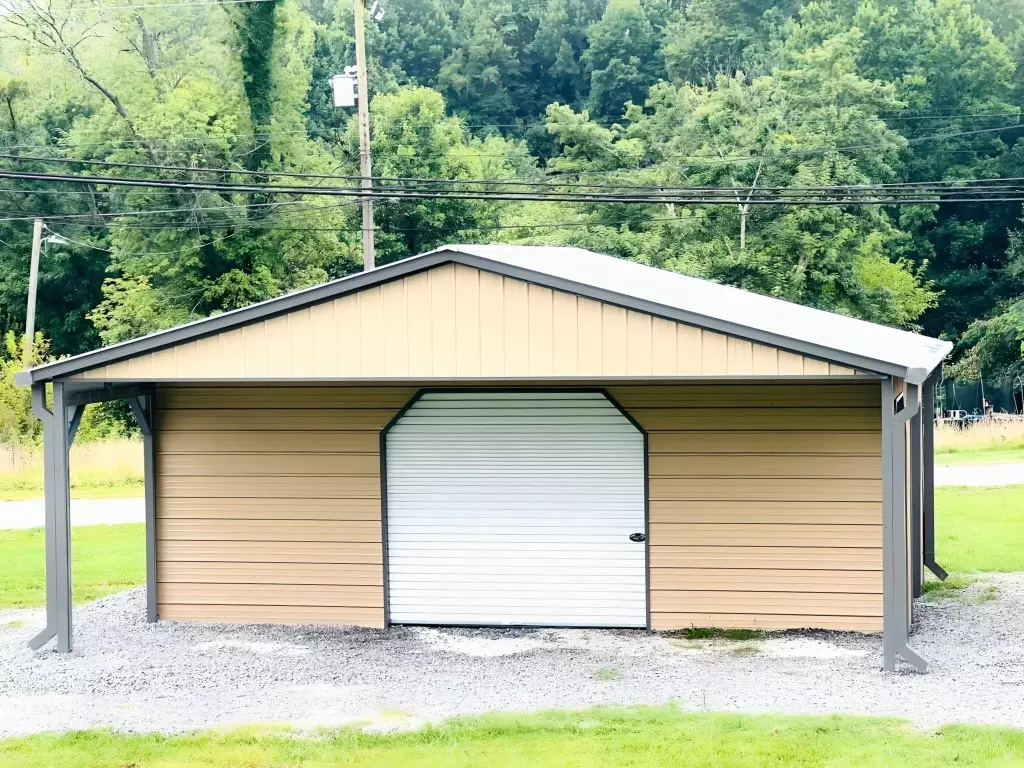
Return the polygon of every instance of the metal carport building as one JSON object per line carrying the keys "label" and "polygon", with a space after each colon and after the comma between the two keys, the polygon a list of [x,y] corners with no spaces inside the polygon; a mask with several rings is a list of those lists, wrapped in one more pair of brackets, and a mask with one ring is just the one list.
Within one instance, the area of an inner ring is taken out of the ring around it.
{"label": "metal carport building", "polygon": [[950,343],[572,248],[453,245],[337,281],[19,373],[17,383],[32,387],[34,411],[44,421],[47,561],[47,628],[31,642],[71,650],[68,451],[84,403],[123,398],[130,402],[143,429],[146,463],[148,619],[356,624],[557,625],[669,629],[693,626],[836,629],[884,633],[885,667],[893,669],[898,654],[923,671],[926,662],[908,647],[912,602],[925,565],[934,569],[930,396]]}

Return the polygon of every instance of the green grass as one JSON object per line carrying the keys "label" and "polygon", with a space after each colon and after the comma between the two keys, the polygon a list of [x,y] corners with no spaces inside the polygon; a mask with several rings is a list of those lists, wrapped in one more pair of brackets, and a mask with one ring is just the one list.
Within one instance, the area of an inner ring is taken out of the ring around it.
{"label": "green grass", "polygon": [[388,735],[367,734],[354,729],[322,733],[307,739],[285,730],[259,729],[203,732],[181,736],[120,735],[104,730],[0,740],[0,763],[7,768],[252,768],[326,768],[332,766],[387,768],[575,768],[613,766],[637,768],[678,768],[688,766],[714,766],[718,768],[756,768],[767,766],[848,768],[854,766],[1014,766],[1024,764],[1024,732],[1005,728],[946,726],[936,730],[918,730],[901,720],[851,717],[797,717],[683,713],[673,707],[546,712],[534,715],[492,715],[458,719],[418,731]]}
{"label": "green grass", "polygon": [[[145,583],[145,537],[143,524],[73,527],[71,536],[73,600],[78,604]],[[33,607],[45,604],[44,540],[42,528],[25,530],[0,530],[0,609]]]}
{"label": "green grass", "polygon": [[935,458],[935,464],[942,466],[973,464],[985,464],[1024,461],[1024,449],[1012,449],[1008,450],[986,450],[966,452],[944,453],[936,453]]}
{"label": "green grass", "polygon": [[610,682],[619,680],[622,678],[622,674],[616,667],[604,667],[596,670],[594,676],[597,681],[606,682]]}
{"label": "green grass", "polygon": [[740,643],[729,648],[729,652],[736,655],[754,655],[760,653],[762,649],[760,644],[756,643]]}
{"label": "green grass", "polygon": [[692,641],[697,640],[723,640],[737,642],[747,642],[763,638],[765,633],[759,630],[739,629],[701,628],[693,627],[680,630],[673,630],[662,633],[667,637]]}
{"label": "green grass", "polygon": [[[77,499],[81,498],[90,499],[141,497],[144,493],[144,486],[140,483],[129,482],[116,484],[80,487],[72,487],[71,492],[72,498]],[[19,488],[5,487],[0,481],[0,502],[9,501],[18,501],[42,497],[42,490],[34,488]]]}
{"label": "green grass", "polygon": [[945,581],[941,581],[929,579],[924,581],[922,585],[922,593],[926,600],[933,600],[945,598],[961,599],[966,588],[977,581],[977,579],[963,574],[951,574]]}
{"label": "green grass", "polygon": [[942,487],[936,489],[936,559],[947,571],[966,573],[983,571],[1012,572],[1024,571],[1024,485],[986,488]]}

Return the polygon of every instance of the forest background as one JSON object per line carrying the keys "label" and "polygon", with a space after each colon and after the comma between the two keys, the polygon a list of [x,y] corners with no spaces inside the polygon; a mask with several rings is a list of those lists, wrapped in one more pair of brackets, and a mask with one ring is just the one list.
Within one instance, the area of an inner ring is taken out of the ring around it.
{"label": "forest background", "polygon": [[[440,199],[378,201],[376,212],[378,265],[456,241],[576,246],[955,341],[952,375],[963,381],[1013,381],[1024,375],[1024,226],[1020,201],[891,206],[749,205],[747,197],[765,188],[1024,178],[1024,0],[388,0],[382,20],[367,21],[374,175],[385,177],[631,186],[710,186],[736,188],[735,204],[716,206]],[[329,80],[355,61],[350,0],[129,3],[124,0],[0,0],[0,169],[141,178],[275,183],[283,172],[358,176],[358,138],[353,111],[332,107]],[[10,384],[21,365],[32,219],[42,215],[61,242],[46,244],[39,283],[37,360],[72,354],[265,299],[361,269],[358,205],[337,197],[138,188],[5,179],[0,191],[0,441],[35,441],[39,434],[24,393]],[[83,437],[121,432],[125,421],[109,410],[92,417]]]}

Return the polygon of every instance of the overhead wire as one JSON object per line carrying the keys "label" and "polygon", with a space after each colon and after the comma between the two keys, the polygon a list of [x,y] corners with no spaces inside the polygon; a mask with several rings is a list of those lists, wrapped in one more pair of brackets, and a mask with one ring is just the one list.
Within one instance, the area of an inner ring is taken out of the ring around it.
{"label": "overhead wire", "polygon": [[[0,153],[0,159],[57,164],[73,164],[158,171],[174,171],[210,174],[330,180],[361,181],[361,176],[330,173],[235,169],[223,167],[205,167],[109,161],[53,157],[23,156]],[[541,187],[592,188],[671,191],[698,191],[732,189],[741,192],[751,187],[739,185],[725,188],[712,186],[626,183],[621,184],[549,181],[537,178],[485,179],[446,179],[436,178],[373,176],[373,181],[388,183],[408,183],[440,185],[527,186]],[[912,182],[885,182],[874,184],[775,186],[756,186],[761,190],[784,190],[803,189],[826,190],[846,190],[862,188],[876,188],[894,189],[912,187],[942,186],[965,183],[1024,181],[1024,177],[994,177],[990,178],[970,178]],[[46,190],[2,190],[6,191],[47,192]],[[66,194],[91,194],[87,192],[70,192]],[[658,170],[654,166],[648,170]]]}
{"label": "overhead wire", "polygon": [[[769,192],[760,189],[747,192],[734,187],[712,188],[678,193],[650,192],[642,194],[623,194],[546,191],[519,192],[452,189],[425,190],[414,187],[372,187],[369,191],[356,187],[305,187],[293,185],[260,185],[111,177],[86,177],[64,174],[29,173],[0,170],[0,178],[9,178],[181,190],[201,190],[228,193],[338,196],[354,200],[366,197],[391,200],[455,199],[505,201],[536,201],[592,203],[712,205],[792,205],[803,204],[826,205],[892,205],[1014,201],[1024,200],[1024,187],[1008,186],[963,186],[887,188],[860,187],[817,189],[783,188]],[[180,208],[164,212],[178,213]],[[87,219],[91,214],[79,214]]]}

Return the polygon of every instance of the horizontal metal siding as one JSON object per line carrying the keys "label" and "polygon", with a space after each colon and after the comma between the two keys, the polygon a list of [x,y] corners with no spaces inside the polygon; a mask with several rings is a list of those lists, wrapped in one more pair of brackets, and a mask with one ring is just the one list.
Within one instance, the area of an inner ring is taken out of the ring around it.
{"label": "horizontal metal siding", "polygon": [[856,383],[753,383],[685,384],[610,387],[610,392],[648,431],[650,472],[651,618],[655,630],[707,626],[777,629],[804,627],[876,632],[881,629],[881,442],[878,382]]}
{"label": "horizontal metal siding", "polygon": [[398,387],[205,386],[159,388],[157,592],[159,617],[177,620],[334,623],[383,627],[383,566],[381,520],[379,431],[415,393],[415,389]]}
{"label": "horizontal metal siding", "polygon": [[419,399],[388,432],[386,439],[389,612],[394,623],[532,625],[646,626],[645,545],[628,540],[631,533],[644,532],[644,471],[643,436],[602,394],[595,392],[476,392],[431,392]]}

